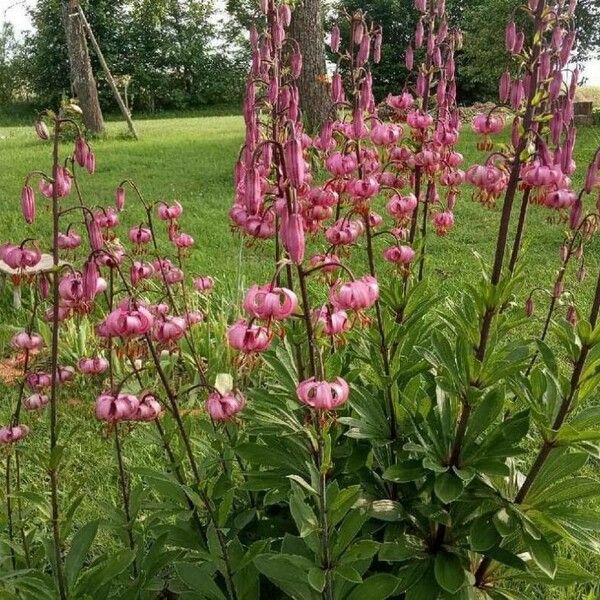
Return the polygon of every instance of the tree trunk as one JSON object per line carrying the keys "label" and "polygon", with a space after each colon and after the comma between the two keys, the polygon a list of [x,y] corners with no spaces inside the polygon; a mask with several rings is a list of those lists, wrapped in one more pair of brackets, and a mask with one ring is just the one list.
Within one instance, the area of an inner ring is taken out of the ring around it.
{"label": "tree trunk", "polygon": [[290,30],[290,36],[298,42],[303,56],[303,66],[302,73],[298,81],[301,106],[306,126],[311,131],[318,129],[326,119],[331,105],[326,78],[325,51],[324,40],[323,17],[321,10],[321,0],[304,0],[293,12]]}
{"label": "tree trunk", "polygon": [[71,83],[75,95],[83,112],[83,121],[87,129],[95,133],[101,133],[104,129],[104,122],[99,102],[96,82],[92,70],[88,48],[84,29],[78,14],[79,0],[69,0],[64,4],[63,13],[63,20],[70,63]]}

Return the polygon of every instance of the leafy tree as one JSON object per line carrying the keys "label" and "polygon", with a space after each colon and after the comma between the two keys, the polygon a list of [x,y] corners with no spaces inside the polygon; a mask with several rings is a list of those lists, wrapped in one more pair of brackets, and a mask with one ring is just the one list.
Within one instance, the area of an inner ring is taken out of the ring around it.
{"label": "leafy tree", "polygon": [[[459,97],[464,100],[475,100],[495,98],[497,94],[498,79],[510,61],[504,49],[504,34],[505,24],[512,17],[521,18],[517,9],[521,3],[517,0],[471,0],[463,3],[463,9],[456,12],[455,16],[465,35],[465,44],[459,60]],[[600,0],[583,0],[578,3],[576,18],[578,33],[578,45],[576,51],[576,61],[597,55],[600,42]]]}
{"label": "leafy tree", "polygon": [[[210,6],[199,0],[128,0],[116,3],[111,0],[82,1],[82,6],[114,76],[126,76],[130,78],[129,92],[134,110],[178,109],[219,102],[241,96],[243,73],[246,68],[240,54],[216,45],[216,24],[211,21],[212,13]],[[61,97],[69,94],[69,65],[64,32],[61,21],[62,0],[39,0],[31,10],[34,28],[22,45],[27,61],[22,75],[29,84],[40,106],[57,104]],[[102,108],[115,109],[114,100],[106,84],[96,56],[91,52],[94,73],[98,80]]]}
{"label": "leafy tree", "polygon": [[0,104],[6,104],[10,103],[14,100],[16,95],[21,89],[24,83],[19,73],[21,62],[19,54],[19,46],[15,38],[13,26],[9,23],[3,23],[0,29]]}

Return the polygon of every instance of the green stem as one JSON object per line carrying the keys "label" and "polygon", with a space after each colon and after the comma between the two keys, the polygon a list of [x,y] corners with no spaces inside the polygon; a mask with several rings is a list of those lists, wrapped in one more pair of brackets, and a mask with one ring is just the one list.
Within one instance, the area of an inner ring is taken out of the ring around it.
{"label": "green stem", "polygon": [[[130,547],[133,553],[135,549],[135,541],[133,531],[133,525],[130,507],[130,502],[129,481],[125,470],[121,445],[118,432],[118,424],[115,424],[114,430],[115,448],[117,457],[119,476],[119,480],[122,497],[124,514],[126,519],[126,529]],[[134,578],[137,578],[138,572],[137,559],[134,559],[132,565],[132,573]]]}
{"label": "green stem", "polygon": [[[53,182],[52,206],[53,242],[52,246],[53,268],[52,286],[53,290],[52,325],[51,358],[51,386],[50,409],[50,435],[49,474],[51,494],[51,521],[54,552],[55,574],[60,600],[67,600],[67,590],[64,576],[59,523],[60,516],[58,492],[58,475],[55,463],[57,455],[58,439],[58,420],[57,416],[58,392],[58,383],[57,375],[58,365],[59,321],[59,287],[58,273],[60,260],[58,242],[60,209],[57,186]],[[59,166],[59,149],[61,124],[59,119],[56,119],[54,129],[53,158],[53,178],[55,181]]]}

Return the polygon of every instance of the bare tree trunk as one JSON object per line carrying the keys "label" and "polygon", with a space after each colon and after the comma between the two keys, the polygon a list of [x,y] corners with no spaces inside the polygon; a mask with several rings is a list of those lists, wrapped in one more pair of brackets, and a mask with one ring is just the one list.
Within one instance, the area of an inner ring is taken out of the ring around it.
{"label": "bare tree trunk", "polygon": [[293,11],[290,34],[299,44],[303,57],[303,68],[301,76],[298,82],[302,109],[305,123],[309,130],[314,130],[320,127],[327,117],[331,103],[326,82],[326,73],[324,40],[323,17],[321,9],[321,0],[305,0]]}
{"label": "bare tree trunk", "polygon": [[78,14],[79,0],[67,0],[64,5],[63,12],[63,20],[69,56],[72,87],[83,113],[83,120],[87,129],[96,133],[101,133],[104,129],[104,122],[99,102],[96,82],[92,71],[89,53],[84,29]]}

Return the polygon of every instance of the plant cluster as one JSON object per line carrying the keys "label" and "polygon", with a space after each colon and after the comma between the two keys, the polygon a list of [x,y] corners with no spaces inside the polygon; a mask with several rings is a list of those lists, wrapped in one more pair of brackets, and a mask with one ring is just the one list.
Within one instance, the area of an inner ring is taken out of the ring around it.
{"label": "plant cluster", "polygon": [[[244,106],[245,140],[235,167],[235,199],[228,216],[237,234],[272,251],[272,278],[251,285],[233,315],[217,303],[211,276],[191,278],[185,262],[195,240],[181,228],[183,210],[179,202],[149,202],[134,182],[125,179],[117,188],[114,206],[99,208],[85,202],[79,174],[95,171],[95,156],[69,110],[42,113],[35,127],[40,138],[53,140],[53,172],[29,174],[22,192],[23,216],[29,224],[37,218],[33,179],[51,204],[53,269],[49,275],[31,275],[42,253],[32,240],[2,246],[2,257],[32,289],[30,322],[12,340],[23,370],[9,422],[0,431],[6,476],[7,554],[0,577],[14,598],[267,598],[516,599],[527,586],[570,585],[590,581],[592,573],[560,555],[561,544],[573,544],[597,554],[600,513],[582,504],[600,493],[600,484],[585,468],[599,453],[600,413],[594,403],[600,378],[600,274],[590,307],[576,297],[573,281],[586,278],[586,252],[600,224],[600,152],[588,167],[583,188],[575,191],[573,104],[578,72],[568,73],[575,2],[531,0],[521,9],[531,25],[522,30],[512,20],[506,28],[506,46],[515,66],[501,77],[499,106],[472,119],[483,163],[461,168],[454,56],[463,39],[447,22],[444,0],[415,0],[418,22],[404,59],[411,76],[401,92],[376,105],[370,64],[380,61],[383,30],[363,13],[342,14],[331,32],[330,47],[336,58],[330,116],[313,139],[304,132],[296,82],[303,66],[296,42],[287,35],[292,7],[278,0],[262,0],[263,25],[250,31],[252,59]],[[78,379],[95,392],[94,416],[115,448],[119,517],[76,526],[75,505],[60,476],[72,451],[60,425],[68,419],[64,398]],[[441,288],[427,268],[429,236],[453,234],[454,208],[468,181],[473,198],[488,207],[502,206],[491,270],[482,258],[480,282],[450,293]],[[523,239],[531,212],[549,211],[548,225],[565,229],[552,280],[525,291]],[[23,486],[22,473],[43,412],[48,411],[48,496],[37,496]],[[153,428],[165,466],[151,468],[128,452],[132,436]],[[104,552],[94,543],[99,527],[119,534],[124,548]],[[541,297],[547,309],[541,332],[533,337],[522,334]],[[135,203],[138,222],[119,238],[120,221]],[[65,161],[60,160],[61,134],[75,134],[75,146]],[[67,349],[74,330],[90,332],[84,348]],[[33,504],[46,521],[23,517]],[[512,115],[509,138],[500,137]]]}

